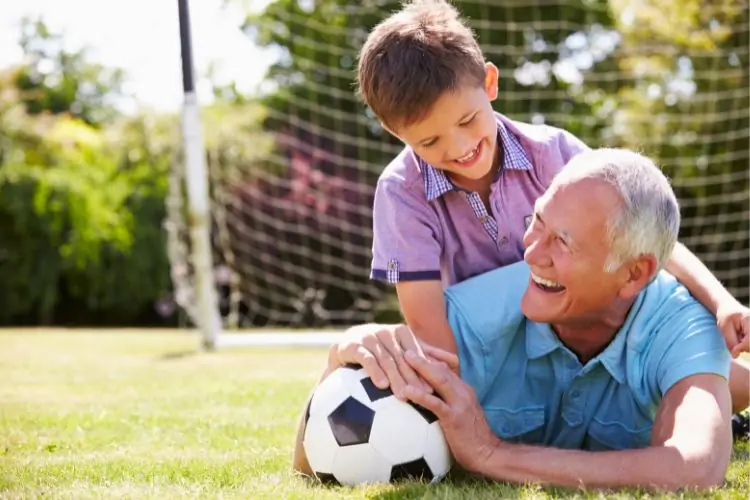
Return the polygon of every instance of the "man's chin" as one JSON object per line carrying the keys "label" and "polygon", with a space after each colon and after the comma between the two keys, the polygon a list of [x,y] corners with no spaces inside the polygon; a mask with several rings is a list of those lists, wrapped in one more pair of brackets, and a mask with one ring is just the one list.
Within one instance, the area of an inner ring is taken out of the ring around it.
{"label": "man's chin", "polygon": [[555,316],[549,304],[545,304],[536,297],[532,297],[528,290],[523,296],[521,302],[521,312],[528,320],[539,323],[551,323]]}

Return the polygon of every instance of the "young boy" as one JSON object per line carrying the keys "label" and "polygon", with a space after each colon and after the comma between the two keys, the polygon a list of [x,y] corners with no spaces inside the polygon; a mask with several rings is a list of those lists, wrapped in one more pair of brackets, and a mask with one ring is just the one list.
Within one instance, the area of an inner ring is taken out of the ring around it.
{"label": "young boy", "polygon": [[[404,149],[386,168],[377,182],[374,205],[372,278],[394,283],[405,321],[419,339],[454,354],[457,349],[447,320],[443,294],[444,287],[492,269],[522,260],[524,251],[522,240],[532,215],[535,200],[543,194],[553,178],[573,156],[589,148],[567,131],[548,126],[519,123],[493,111],[491,103],[498,95],[498,68],[485,62],[480,47],[454,7],[441,0],[415,1],[376,26],[362,48],[358,66],[359,94],[389,132],[406,144]],[[750,311],[733,298],[691,251],[679,244],[666,267],[716,317],[734,357],[748,348]],[[737,409],[747,407],[750,370],[736,359],[732,367],[732,395]]]}

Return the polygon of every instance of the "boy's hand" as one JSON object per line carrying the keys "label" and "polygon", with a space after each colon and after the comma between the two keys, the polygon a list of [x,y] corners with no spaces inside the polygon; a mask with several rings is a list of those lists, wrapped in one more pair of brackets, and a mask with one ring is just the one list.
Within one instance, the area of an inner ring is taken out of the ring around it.
{"label": "boy's hand", "polygon": [[352,327],[346,333],[343,341],[331,347],[329,354],[329,370],[350,363],[356,363],[363,367],[377,387],[384,389],[389,387],[396,397],[404,400],[403,390],[408,385],[413,385],[425,391],[432,392],[432,387],[422,379],[406,361],[404,357],[406,351],[410,351],[420,357],[443,362],[451,368],[454,372],[458,372],[458,358],[454,355],[423,342],[416,338],[406,325],[387,325],[368,324]]}
{"label": "boy's hand", "polygon": [[750,352],[750,309],[735,301],[720,305],[717,311],[717,324],[723,335],[733,358],[737,358],[742,352]]}

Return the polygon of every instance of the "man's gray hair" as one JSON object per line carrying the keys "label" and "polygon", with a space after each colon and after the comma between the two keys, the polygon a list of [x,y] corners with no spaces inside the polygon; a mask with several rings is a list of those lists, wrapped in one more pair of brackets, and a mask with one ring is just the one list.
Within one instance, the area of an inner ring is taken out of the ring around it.
{"label": "man's gray hair", "polygon": [[612,272],[629,259],[650,253],[657,259],[657,271],[663,267],[670,256],[677,241],[680,223],[680,211],[677,199],[667,178],[651,159],[631,150],[610,148],[602,148],[582,153],[573,158],[555,178],[551,186],[561,185],[585,179],[600,179],[615,187],[621,197],[622,209],[608,224],[608,232],[610,239],[610,254],[605,266],[605,271]]}

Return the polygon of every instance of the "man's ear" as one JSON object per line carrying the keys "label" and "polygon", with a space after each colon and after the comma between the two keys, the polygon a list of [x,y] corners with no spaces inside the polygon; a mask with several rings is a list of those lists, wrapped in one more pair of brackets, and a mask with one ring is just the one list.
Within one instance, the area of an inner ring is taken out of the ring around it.
{"label": "man's ear", "polygon": [[626,273],[625,278],[626,280],[624,285],[620,290],[619,294],[622,299],[630,299],[635,296],[649,284],[657,271],[657,262],[655,256],[651,254],[643,254],[624,266],[623,272]]}

